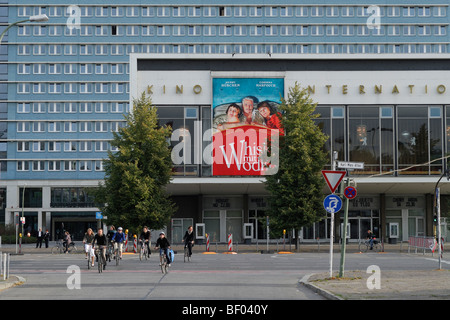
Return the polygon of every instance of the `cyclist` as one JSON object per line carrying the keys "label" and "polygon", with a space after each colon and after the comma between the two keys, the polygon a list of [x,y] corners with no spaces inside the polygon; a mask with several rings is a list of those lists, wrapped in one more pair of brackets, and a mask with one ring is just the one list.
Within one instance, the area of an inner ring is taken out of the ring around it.
{"label": "cyclist", "polygon": [[114,226],[112,225],[111,225],[109,230],[108,231],[106,237],[107,235],[108,243],[110,243],[113,236],[115,235],[116,231]]}
{"label": "cyclist", "polygon": [[373,250],[373,246],[375,242],[376,243],[375,237],[371,230],[368,230],[366,235],[366,239],[369,241],[370,249],[371,250]]}
{"label": "cyclist", "polygon": [[83,241],[84,246],[86,255],[86,259],[92,258],[92,266],[94,266],[94,255],[95,257],[94,251],[92,247],[92,243],[93,241],[95,236],[92,229],[88,227],[87,231],[84,236]]}
{"label": "cyclist", "polygon": [[164,232],[161,232],[157,241],[156,240],[156,245],[155,249],[156,251],[159,247],[160,253],[160,267],[163,263],[163,254],[166,254],[169,264],[170,267],[169,251],[170,245],[170,244],[166,237]]}
{"label": "cyclist", "polygon": [[189,258],[192,254],[192,248],[194,244],[194,240],[193,227],[191,226],[189,226],[183,238],[184,245],[185,249],[187,245],[189,252]]}
{"label": "cyclist", "polygon": [[151,237],[151,233],[147,226],[144,226],[139,238],[141,243],[141,247],[142,249],[143,245],[146,245],[148,250],[148,257],[150,256],[151,252],[150,247]]}
{"label": "cyclist", "polygon": [[104,263],[103,269],[105,269],[106,265],[106,248],[108,241],[107,243],[107,238],[103,233],[103,229],[99,229],[97,234],[96,234],[92,243],[92,247],[95,248],[95,246],[96,242],[100,251],[101,249],[101,253],[104,260],[105,265]]}
{"label": "cyclist", "polygon": [[123,228],[121,227],[119,227],[117,232],[114,235],[111,240],[114,244],[114,250],[119,249],[119,258],[122,259],[123,244],[124,244],[125,239],[125,235],[123,232]]}

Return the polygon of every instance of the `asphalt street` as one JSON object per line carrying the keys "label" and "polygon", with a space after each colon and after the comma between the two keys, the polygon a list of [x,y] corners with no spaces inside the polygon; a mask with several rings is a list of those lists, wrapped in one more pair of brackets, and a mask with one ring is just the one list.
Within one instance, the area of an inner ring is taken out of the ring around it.
{"label": "asphalt street", "polygon": [[[111,262],[103,273],[98,273],[97,268],[88,270],[84,254],[68,255],[30,254],[11,256],[10,273],[25,278],[25,282],[21,285],[0,291],[0,300],[61,300],[70,299],[171,300],[175,299],[194,300],[323,300],[322,296],[299,284],[299,280],[308,275],[329,270],[329,255],[324,253],[270,254],[243,253],[239,254],[194,254],[191,262],[184,263],[181,255],[177,254],[168,274],[162,274],[158,265],[159,259],[154,253],[148,261],[139,261],[138,255],[132,254],[124,255],[120,265],[116,266]],[[363,254],[346,254],[345,270],[365,270],[372,265],[377,265],[382,270],[431,270],[436,268],[436,263],[427,258],[415,255],[388,253],[384,254],[367,253]],[[339,271],[340,254],[334,254],[333,271]]]}

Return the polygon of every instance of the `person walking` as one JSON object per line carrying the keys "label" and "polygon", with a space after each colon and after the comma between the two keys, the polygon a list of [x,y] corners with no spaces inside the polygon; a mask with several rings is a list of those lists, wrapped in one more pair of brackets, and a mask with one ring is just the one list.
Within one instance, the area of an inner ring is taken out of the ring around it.
{"label": "person walking", "polygon": [[39,228],[38,232],[37,233],[37,237],[36,248],[40,248],[42,247],[42,243],[44,236],[44,232],[43,234],[42,228]]}
{"label": "person walking", "polygon": [[47,228],[45,234],[44,232],[44,237],[45,247],[48,248],[49,246],[50,234]]}

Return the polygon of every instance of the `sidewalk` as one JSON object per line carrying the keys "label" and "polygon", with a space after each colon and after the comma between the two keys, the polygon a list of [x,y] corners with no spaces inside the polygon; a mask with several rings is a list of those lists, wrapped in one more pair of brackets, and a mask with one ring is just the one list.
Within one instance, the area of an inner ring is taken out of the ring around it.
{"label": "sidewalk", "polygon": [[370,275],[362,271],[347,271],[342,279],[337,278],[329,279],[329,273],[325,273],[309,275],[299,281],[303,285],[331,300],[450,300],[450,270],[447,269],[435,270],[425,271],[382,271],[380,279],[380,289],[370,289],[367,282],[371,282]]}

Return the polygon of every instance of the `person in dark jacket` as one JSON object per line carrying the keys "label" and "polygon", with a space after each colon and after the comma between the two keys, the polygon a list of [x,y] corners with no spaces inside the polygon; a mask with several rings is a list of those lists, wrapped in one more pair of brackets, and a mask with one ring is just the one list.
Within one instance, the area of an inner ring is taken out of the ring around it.
{"label": "person in dark jacket", "polygon": [[191,226],[189,226],[183,238],[184,245],[185,249],[187,245],[189,252],[189,258],[192,254],[192,249],[194,242],[194,238],[193,227]]}
{"label": "person in dark jacket", "polygon": [[[159,237],[157,241],[156,242],[155,250],[158,250],[156,249],[160,248],[160,265],[162,265],[163,253],[165,253],[169,261],[169,251],[170,245],[170,244],[166,237],[164,232],[161,232]],[[170,262],[169,262],[169,266],[170,266]]]}

